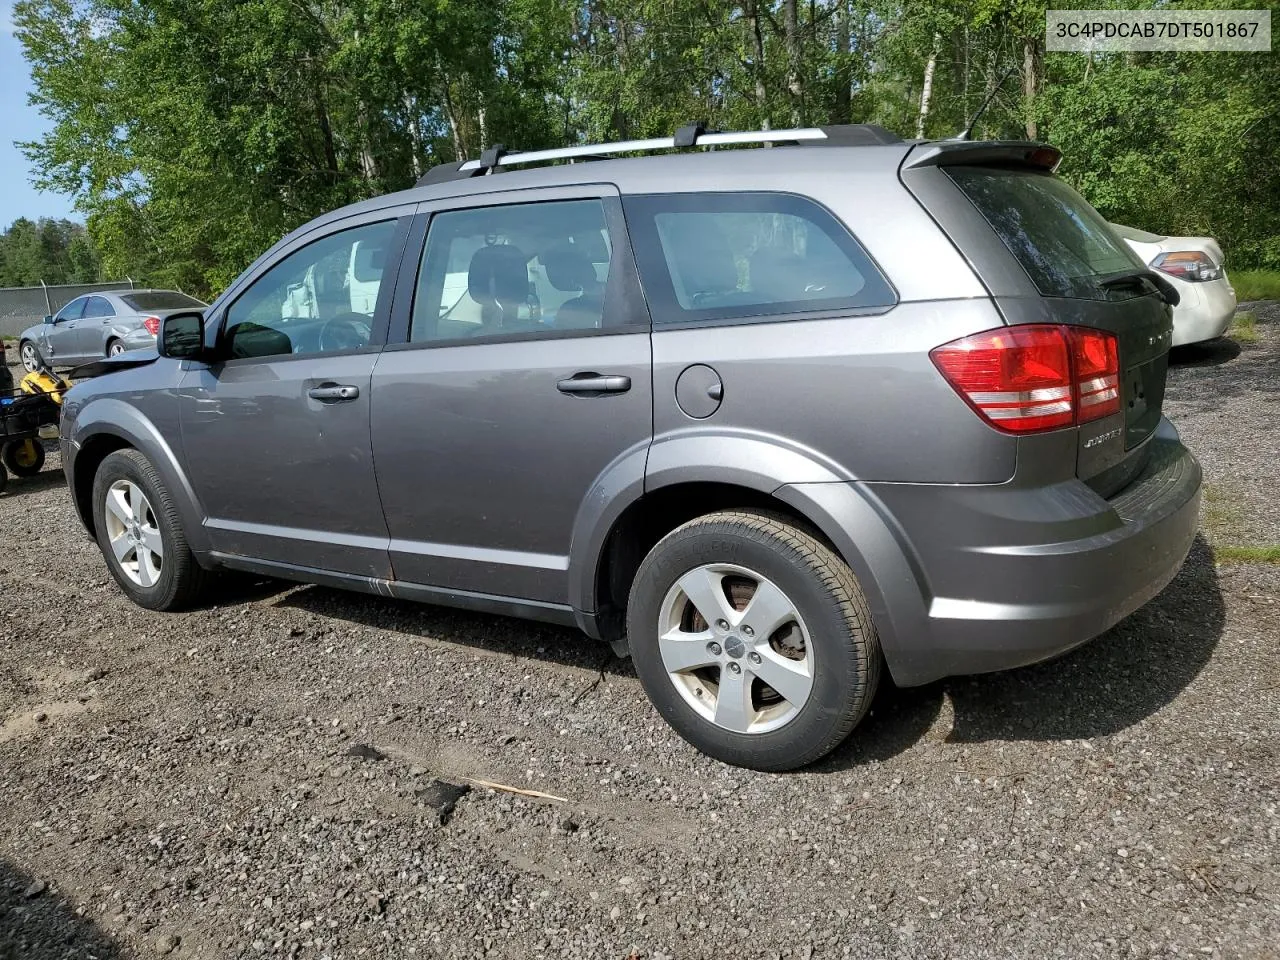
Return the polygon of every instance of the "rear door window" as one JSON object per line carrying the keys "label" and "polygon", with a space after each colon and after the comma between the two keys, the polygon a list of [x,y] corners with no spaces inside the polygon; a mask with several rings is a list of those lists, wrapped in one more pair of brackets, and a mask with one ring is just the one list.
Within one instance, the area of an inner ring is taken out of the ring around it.
{"label": "rear door window", "polygon": [[607,292],[610,287],[613,248],[603,200],[597,198],[472,208],[438,213],[431,221],[412,311],[410,342],[490,339],[502,336],[549,335],[600,330],[610,325]]}
{"label": "rear door window", "polygon": [[89,298],[83,313],[83,318],[102,318],[115,316],[115,310],[105,298],[95,296]]}
{"label": "rear door window", "polygon": [[644,284],[657,323],[754,318],[833,311],[882,311],[897,302],[893,289],[861,246],[829,212],[808,199],[788,194],[752,193],[638,195],[623,200]]}
{"label": "rear door window", "polygon": [[1113,300],[1142,295],[1142,288],[1105,286],[1101,282],[1108,277],[1144,267],[1125,242],[1118,237],[1111,225],[1071,187],[1047,172],[956,166],[944,168],[951,178],[974,205],[1018,261],[1043,296],[1082,299]]}

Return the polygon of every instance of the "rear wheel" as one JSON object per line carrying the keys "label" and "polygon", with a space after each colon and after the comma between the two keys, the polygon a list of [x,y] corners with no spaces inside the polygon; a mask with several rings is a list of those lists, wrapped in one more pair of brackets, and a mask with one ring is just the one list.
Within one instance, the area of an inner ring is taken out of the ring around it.
{"label": "rear wheel", "polygon": [[37,350],[34,343],[25,340],[20,346],[20,357],[23,367],[29,372],[34,372],[38,370],[39,366],[39,359]]}
{"label": "rear wheel", "polygon": [[205,591],[208,575],[200,568],[187,543],[176,508],[164,484],[146,457],[136,450],[123,450],[110,454],[99,467],[94,483],[93,502],[96,537],[113,577],[132,601],[149,609],[167,611],[183,609],[197,603]]}
{"label": "rear wheel", "polygon": [[106,354],[109,357],[114,357],[126,352],[126,347],[122,341],[118,340],[111,340],[108,344]]}
{"label": "rear wheel", "polygon": [[43,444],[36,438],[8,442],[0,452],[0,459],[8,470],[18,477],[32,477],[40,473],[46,461],[46,454]]}
{"label": "rear wheel", "polygon": [[702,751],[727,763],[764,770],[791,770],[819,759],[843,741],[868,709],[880,678],[881,654],[864,596],[853,574],[832,549],[782,516],[753,512],[727,512],[702,517],[680,527],[657,544],[643,562],[632,588],[628,609],[628,638],[636,670],[653,704],[678,733]]}

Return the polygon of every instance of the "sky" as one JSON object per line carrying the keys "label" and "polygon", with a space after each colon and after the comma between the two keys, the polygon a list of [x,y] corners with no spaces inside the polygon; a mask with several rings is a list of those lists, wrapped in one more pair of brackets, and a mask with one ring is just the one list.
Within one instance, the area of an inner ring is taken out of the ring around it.
{"label": "sky", "polygon": [[31,184],[30,163],[13,142],[34,140],[48,130],[49,125],[26,100],[31,85],[28,66],[22,55],[21,47],[13,35],[11,0],[0,0],[0,230],[6,229],[16,218],[23,216],[33,219],[43,216],[83,219],[73,212],[71,198],[60,194],[38,191]]}

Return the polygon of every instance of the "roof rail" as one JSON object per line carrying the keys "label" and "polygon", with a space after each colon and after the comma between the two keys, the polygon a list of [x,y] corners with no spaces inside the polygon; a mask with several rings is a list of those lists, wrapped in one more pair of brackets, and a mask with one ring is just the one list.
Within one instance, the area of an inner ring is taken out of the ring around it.
{"label": "roof rail", "polygon": [[816,145],[847,146],[903,143],[901,138],[884,128],[873,124],[838,125],[822,127],[736,132],[707,131],[697,124],[681,127],[673,137],[654,138],[533,151],[508,151],[504,145],[497,144],[485,151],[479,159],[437,165],[420,178],[416,185],[421,186],[496,172],[503,167],[561,160],[587,159],[625,153],[649,152],[684,148],[758,144],[809,143]]}

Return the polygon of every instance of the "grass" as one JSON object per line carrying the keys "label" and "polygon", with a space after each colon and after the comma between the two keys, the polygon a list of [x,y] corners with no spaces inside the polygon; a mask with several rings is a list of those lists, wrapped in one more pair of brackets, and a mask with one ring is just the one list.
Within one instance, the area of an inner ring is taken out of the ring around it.
{"label": "grass", "polygon": [[1238,301],[1243,302],[1259,300],[1280,300],[1280,270],[1260,270],[1245,270],[1229,273],[1230,282],[1235,290]]}
{"label": "grass", "polygon": [[1224,545],[1214,545],[1213,550],[1217,563],[1249,563],[1280,564],[1280,545],[1254,546]]}
{"label": "grass", "polygon": [[1243,311],[1236,314],[1229,332],[1232,337],[1239,342],[1255,343],[1258,339],[1257,322],[1257,316],[1251,311]]}

